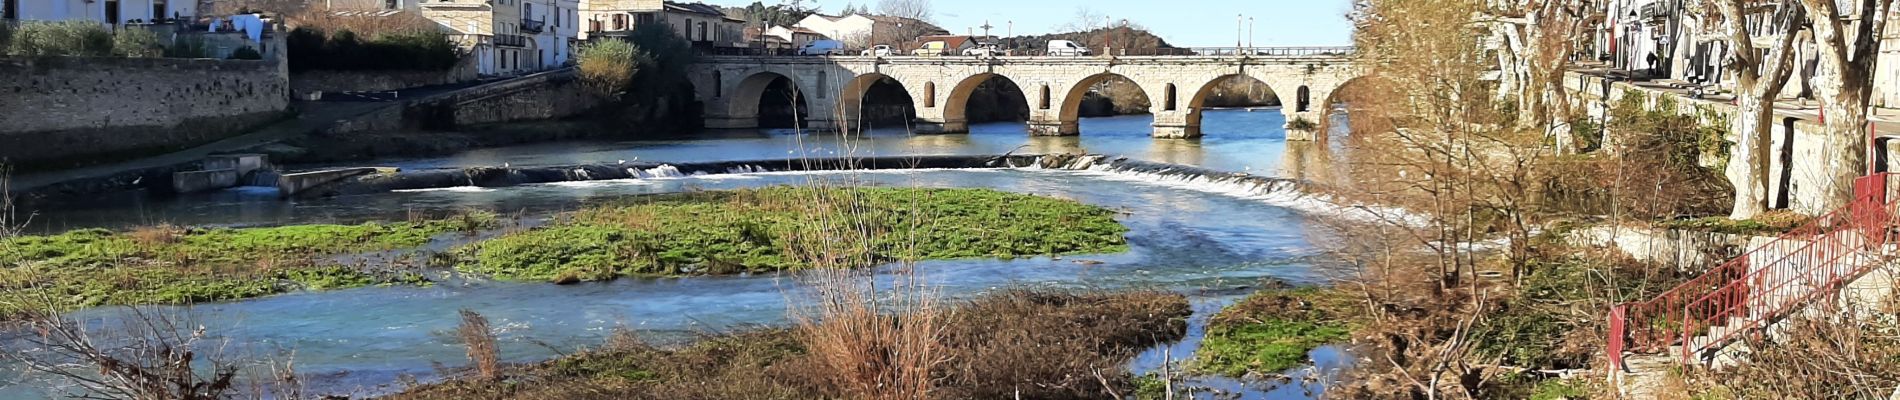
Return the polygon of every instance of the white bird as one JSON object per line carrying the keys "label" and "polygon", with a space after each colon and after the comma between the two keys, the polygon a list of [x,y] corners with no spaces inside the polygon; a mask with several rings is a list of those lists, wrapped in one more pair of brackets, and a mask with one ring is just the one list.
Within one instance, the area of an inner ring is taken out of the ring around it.
{"label": "white bird", "polygon": [[622,160],[618,160],[618,164],[624,165],[627,161],[623,159]]}
{"label": "white bird", "polygon": [[510,163],[505,162],[503,166],[504,168],[508,168],[510,167]]}

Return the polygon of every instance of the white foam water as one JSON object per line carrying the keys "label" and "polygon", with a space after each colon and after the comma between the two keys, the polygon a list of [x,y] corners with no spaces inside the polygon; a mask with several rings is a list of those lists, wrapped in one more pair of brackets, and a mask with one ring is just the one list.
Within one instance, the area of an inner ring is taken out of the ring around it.
{"label": "white foam water", "polygon": [[404,189],[392,190],[392,192],[401,193],[445,192],[478,193],[495,191],[495,189],[475,186],[457,186],[453,187],[413,189]]}
{"label": "white foam water", "polygon": [[1328,195],[1306,192],[1297,181],[1240,174],[1222,175],[1207,175],[1209,171],[1153,164],[1127,165],[1117,160],[1105,162],[1102,156],[1091,155],[1077,157],[1053,168],[1046,168],[1044,160],[1017,169],[1037,171],[1055,171],[1087,175],[1091,178],[1145,184],[1217,194],[1253,200],[1310,214],[1368,222],[1396,222],[1410,226],[1423,226],[1426,222],[1422,216],[1394,207],[1356,203],[1342,203]]}

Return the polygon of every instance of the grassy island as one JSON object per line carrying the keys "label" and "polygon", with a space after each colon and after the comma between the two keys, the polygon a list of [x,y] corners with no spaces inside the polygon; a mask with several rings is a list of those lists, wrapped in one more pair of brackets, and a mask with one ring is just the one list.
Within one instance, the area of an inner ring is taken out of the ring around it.
{"label": "grassy island", "polygon": [[545,227],[511,234],[463,249],[460,270],[502,278],[564,282],[608,280],[631,275],[690,275],[791,270],[821,266],[860,267],[893,260],[948,259],[986,257],[998,258],[1126,251],[1125,227],[1114,221],[1114,211],[1067,200],[983,189],[866,188],[830,189],[777,187],[769,188],[642,197],[598,205],[559,216]]}
{"label": "grassy island", "polygon": [[1347,341],[1350,330],[1345,318],[1337,310],[1350,309],[1352,299],[1343,297],[1335,290],[1305,288],[1260,291],[1211,317],[1203,343],[1195,355],[1193,366],[1198,371],[1234,377],[1257,375],[1274,376],[1306,362],[1308,353],[1322,345]]}
{"label": "grassy island", "polygon": [[0,316],[14,316],[23,311],[50,306],[61,309],[102,305],[171,304],[251,298],[302,289],[333,289],[384,283],[421,281],[420,276],[410,272],[372,272],[352,267],[336,265],[325,258],[335,255],[400,249],[421,246],[439,234],[482,229],[494,225],[494,214],[471,212],[448,218],[413,222],[334,225],[322,224],[256,228],[192,228],[157,226],[125,231],[86,229],[54,235],[19,236],[0,240],[0,303]]}

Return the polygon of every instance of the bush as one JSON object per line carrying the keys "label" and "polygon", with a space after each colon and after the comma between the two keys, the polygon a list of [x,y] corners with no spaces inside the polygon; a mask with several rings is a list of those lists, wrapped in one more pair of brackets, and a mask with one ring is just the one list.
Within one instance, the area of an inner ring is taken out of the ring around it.
{"label": "bush", "polygon": [[615,99],[627,91],[634,77],[640,70],[640,65],[647,62],[645,54],[636,46],[626,40],[604,39],[582,45],[577,52],[579,74],[584,85],[591,91],[603,97]]}
{"label": "bush", "polygon": [[165,52],[156,33],[148,29],[129,27],[125,27],[113,35],[111,55],[135,58],[151,58],[163,56]]}
{"label": "bush", "polygon": [[99,24],[85,21],[29,21],[21,24],[14,33],[8,51],[10,55],[31,57],[50,56],[106,56],[113,53],[114,37]]}
{"label": "bush", "polygon": [[241,60],[260,60],[263,58],[261,53],[249,46],[245,46],[234,50],[228,59]]}

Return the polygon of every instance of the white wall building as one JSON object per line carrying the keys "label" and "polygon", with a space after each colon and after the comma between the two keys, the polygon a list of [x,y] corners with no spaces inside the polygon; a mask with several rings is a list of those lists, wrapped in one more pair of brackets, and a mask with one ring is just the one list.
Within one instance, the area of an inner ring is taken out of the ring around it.
{"label": "white wall building", "polygon": [[0,18],[20,20],[91,20],[113,25],[136,22],[143,23],[162,22],[173,18],[196,19],[198,0],[0,0]]}
{"label": "white wall building", "polygon": [[794,49],[803,47],[813,41],[828,39],[826,35],[814,30],[802,27],[793,27],[775,26],[765,31],[765,35],[774,36],[784,40],[789,43]]}

